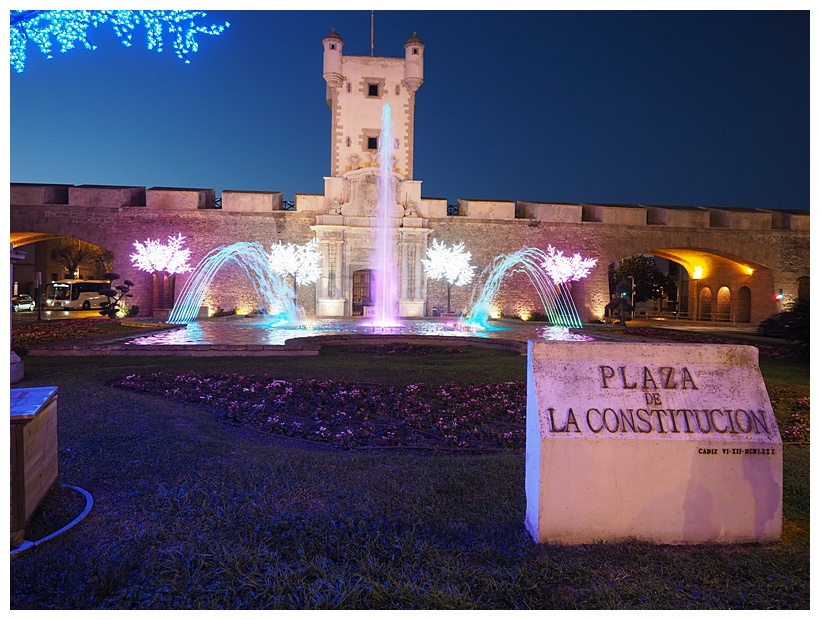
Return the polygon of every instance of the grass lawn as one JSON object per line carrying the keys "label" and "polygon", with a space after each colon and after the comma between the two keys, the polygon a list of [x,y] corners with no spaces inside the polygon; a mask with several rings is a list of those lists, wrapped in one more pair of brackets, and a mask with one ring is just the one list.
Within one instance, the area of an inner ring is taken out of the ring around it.
{"label": "grass lawn", "polygon": [[[412,382],[478,384],[525,380],[526,357],[496,350],[474,349],[455,355],[380,356],[363,349],[328,348],[314,358],[24,357],[26,379],[13,387],[58,385],[60,483],[82,487],[94,497],[94,507],[84,521],[59,537],[21,553],[11,561],[11,609],[250,608],[485,608],[583,609],[809,608],[809,524],[808,367],[791,361],[760,360],[779,422],[789,424],[805,410],[806,442],[784,447],[784,535],[779,543],[720,546],[668,546],[634,542],[572,546],[536,545],[524,528],[524,452],[444,453],[399,450],[345,451],[272,436],[220,421],[213,411],[160,397],[111,387],[112,382],[134,373],[199,371],[247,374],[267,373],[280,379],[316,379],[405,385]],[[75,490],[55,486],[26,534],[34,540],[64,513],[82,510]]]}

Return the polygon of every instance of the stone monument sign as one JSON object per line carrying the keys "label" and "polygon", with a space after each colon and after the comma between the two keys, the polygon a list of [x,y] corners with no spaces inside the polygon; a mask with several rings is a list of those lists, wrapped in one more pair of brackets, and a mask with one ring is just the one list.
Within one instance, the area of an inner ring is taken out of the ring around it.
{"label": "stone monument sign", "polygon": [[780,539],[782,524],[782,443],[769,398],[759,370],[757,348],[738,345],[530,342],[528,356],[526,467],[526,528],[538,543],[576,544],[634,539],[673,544],[771,541]]}

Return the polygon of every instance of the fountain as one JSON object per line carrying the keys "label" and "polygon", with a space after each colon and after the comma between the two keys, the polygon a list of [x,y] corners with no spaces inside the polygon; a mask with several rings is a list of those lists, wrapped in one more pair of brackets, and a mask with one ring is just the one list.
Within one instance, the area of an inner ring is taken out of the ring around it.
{"label": "fountain", "polygon": [[[493,335],[488,321],[491,303],[507,273],[522,272],[527,275],[544,307],[550,327],[516,326],[514,339],[527,338],[558,340],[587,339],[567,332],[569,328],[583,326],[566,283],[587,274],[578,266],[582,262],[588,267],[596,261],[575,256],[573,262],[561,258],[562,254],[549,247],[549,254],[537,248],[525,247],[514,253],[499,256],[483,271],[479,281],[484,285],[473,289],[467,318],[456,322],[412,321],[406,324],[398,318],[398,279],[396,265],[396,220],[397,212],[395,176],[393,172],[393,137],[390,105],[384,104],[382,114],[382,128],[378,147],[379,157],[378,194],[375,223],[375,246],[371,263],[374,268],[373,288],[374,314],[369,321],[341,320],[314,321],[309,325],[303,321],[290,288],[270,266],[269,257],[260,243],[240,242],[214,249],[203,258],[188,278],[168,318],[168,323],[186,323],[189,328],[186,334],[162,334],[133,341],[148,344],[205,343],[227,338],[237,344],[250,343],[281,344],[288,339],[331,332],[400,333],[446,336]],[[221,327],[196,323],[200,308],[217,272],[230,260],[244,271],[258,296],[259,306],[267,315],[276,315],[276,319],[251,324],[246,321],[232,322],[232,335],[226,335],[224,321]],[[258,330],[259,326],[278,329]],[[251,333],[265,331],[257,337]]]}
{"label": "fountain", "polygon": [[378,180],[377,225],[377,239],[375,261],[377,267],[374,285],[375,314],[372,324],[379,327],[397,327],[401,325],[398,319],[398,281],[395,262],[395,232],[393,224],[393,214],[395,210],[395,186],[392,172],[393,164],[393,144],[391,110],[389,104],[384,104],[382,112],[382,126],[378,148],[380,167]]}
{"label": "fountain", "polygon": [[[541,301],[549,322],[555,327],[580,328],[582,324],[574,303],[569,293],[566,280],[557,284],[549,276],[546,266],[552,261],[553,253],[548,254],[537,248],[524,247],[516,252],[499,256],[485,268],[473,290],[468,306],[469,311],[464,322],[470,329],[483,330],[488,328],[491,302],[497,293],[507,273],[524,272],[532,283]],[[479,283],[483,282],[483,286],[479,290]]]}
{"label": "fountain", "polygon": [[[220,246],[205,256],[189,277],[168,318],[169,323],[190,323],[196,320],[207,291],[219,269],[228,261],[233,261],[242,268],[257,291],[261,308],[269,313],[271,308],[284,306],[277,324],[267,326],[300,327],[300,317],[294,300],[279,275],[270,269],[268,256],[259,243],[239,242],[229,246]],[[391,112],[389,104],[384,104],[382,114],[382,128],[379,141],[379,157],[380,169],[377,184],[378,193],[376,227],[376,246],[373,258],[375,276],[373,284],[374,316],[368,326],[384,329],[403,326],[398,317],[398,281],[395,256],[395,228],[393,220],[397,207],[395,199],[396,190],[393,172],[393,143]]]}
{"label": "fountain", "polygon": [[294,300],[290,294],[290,287],[270,268],[268,255],[261,244],[254,242],[238,242],[228,246],[219,246],[207,254],[196,267],[188,278],[168,318],[168,323],[188,323],[196,321],[207,291],[217,272],[230,260],[238,265],[246,274],[258,296],[260,309],[268,314],[276,316],[275,325],[299,326],[300,316]]}

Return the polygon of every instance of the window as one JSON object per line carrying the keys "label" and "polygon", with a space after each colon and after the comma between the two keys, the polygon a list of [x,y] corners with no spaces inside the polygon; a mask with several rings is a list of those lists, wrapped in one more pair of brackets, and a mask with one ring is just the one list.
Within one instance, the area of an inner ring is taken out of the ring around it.
{"label": "window", "polygon": [[351,83],[348,82],[347,85],[347,92],[350,93],[351,91]]}
{"label": "window", "polygon": [[368,150],[378,150],[378,138],[374,137],[368,137],[367,140],[367,146]]}
{"label": "window", "polygon": [[330,48],[331,50],[335,50],[336,49],[336,45],[334,44],[330,44]]}
{"label": "window", "polygon": [[368,96],[374,97],[378,97],[379,95],[379,85],[377,84],[368,84]]}
{"label": "window", "polygon": [[419,51],[419,49],[417,48],[412,48],[412,54],[414,55],[418,55]]}
{"label": "window", "polygon": [[349,147],[351,146],[351,139],[352,138],[348,137],[346,139],[346,146]]}

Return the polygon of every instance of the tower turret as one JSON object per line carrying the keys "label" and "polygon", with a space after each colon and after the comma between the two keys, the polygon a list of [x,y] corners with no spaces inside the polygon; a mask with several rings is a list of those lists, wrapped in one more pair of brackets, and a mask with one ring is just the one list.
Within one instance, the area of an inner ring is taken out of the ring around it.
{"label": "tower turret", "polygon": [[405,44],[405,50],[404,81],[410,91],[414,92],[420,87],[423,82],[423,60],[424,46],[421,41],[414,32],[412,37]]}
{"label": "tower turret", "polygon": [[323,76],[327,83],[326,101],[330,106],[332,98],[332,90],[338,87],[342,84],[344,77],[342,71],[342,60],[343,40],[335,31],[333,27],[330,33],[323,40],[324,53],[323,58]]}

